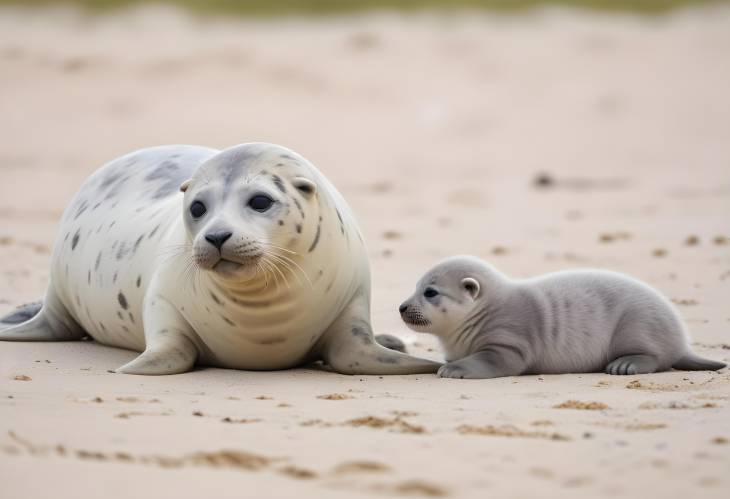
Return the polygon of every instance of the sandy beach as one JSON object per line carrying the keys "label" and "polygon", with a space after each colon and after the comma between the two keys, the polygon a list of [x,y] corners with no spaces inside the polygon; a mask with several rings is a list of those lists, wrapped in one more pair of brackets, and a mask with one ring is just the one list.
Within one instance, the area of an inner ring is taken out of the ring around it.
{"label": "sandy beach", "polygon": [[[338,187],[356,213],[369,248],[373,274],[373,320],[376,331],[400,336],[413,354],[441,359],[436,340],[407,330],[396,311],[423,271],[442,258],[457,253],[477,254],[516,278],[572,267],[607,267],[647,281],[674,301],[692,333],[695,351],[711,359],[730,360],[730,7],[680,10],[656,17],[549,9],[512,15],[478,12],[449,15],[377,13],[357,16],[250,19],[195,18],[176,10],[155,7],[98,17],[67,10],[0,10],[0,314],[42,296],[48,279],[50,252],[63,209],[85,177],[108,160],[140,147],[171,143],[224,147],[253,140],[280,143],[305,155]],[[425,497],[605,497],[720,498],[730,494],[730,372],[674,372],[622,377],[594,374],[528,376],[490,380],[444,380],[433,376],[344,376],[312,368],[266,373],[203,368],[188,374],[158,377],[126,376],[110,372],[136,354],[83,341],[62,343],[0,343],[0,494],[5,498],[253,497],[260,498]]]}

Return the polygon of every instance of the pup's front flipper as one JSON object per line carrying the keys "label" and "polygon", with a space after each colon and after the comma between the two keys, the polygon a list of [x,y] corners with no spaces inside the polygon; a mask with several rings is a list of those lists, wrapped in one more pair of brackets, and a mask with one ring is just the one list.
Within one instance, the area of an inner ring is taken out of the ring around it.
{"label": "pup's front flipper", "polygon": [[197,348],[191,338],[194,333],[191,327],[178,311],[165,299],[158,296],[145,299],[143,318],[146,346],[145,351],[132,361],[117,369],[118,373],[145,375],[158,375],[183,373],[191,370],[198,356]]}
{"label": "pup's front flipper", "polygon": [[605,370],[606,374],[617,375],[630,375],[652,373],[658,370],[659,364],[656,358],[652,356],[643,354],[629,355],[619,357],[608,364]]}
{"label": "pup's front flipper", "polygon": [[320,352],[324,360],[337,372],[343,374],[367,374],[378,375],[435,373],[441,364],[429,360],[417,358],[382,346],[375,341],[373,335],[369,320],[369,312],[363,298],[356,297],[324,334],[321,341]]}
{"label": "pup's front flipper", "polygon": [[521,375],[527,368],[527,364],[523,355],[515,348],[490,347],[489,349],[483,350],[456,361],[445,364],[438,371],[439,376],[445,378],[474,379],[482,379]]}

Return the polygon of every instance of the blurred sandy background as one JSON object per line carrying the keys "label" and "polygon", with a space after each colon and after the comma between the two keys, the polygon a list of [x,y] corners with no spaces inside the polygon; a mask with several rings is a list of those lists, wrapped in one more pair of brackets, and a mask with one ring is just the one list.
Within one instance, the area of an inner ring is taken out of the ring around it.
{"label": "blurred sandy background", "polygon": [[[222,148],[245,141],[270,141],[294,148],[317,165],[345,195],[359,219],[369,245],[374,276],[373,319],[377,331],[400,335],[416,354],[439,357],[434,340],[406,331],[396,311],[422,272],[439,259],[454,253],[476,253],[515,277],[580,266],[606,267],[632,274],[654,285],[677,303],[703,355],[730,361],[730,5],[712,4],[655,14],[543,8],[520,11],[399,12],[385,11],[323,16],[197,16],[167,6],[91,13],[56,7],[37,9],[0,7],[0,313],[43,295],[57,219],[82,180],[104,162],[136,148],[168,143],[198,144]],[[146,496],[285,497],[405,496],[424,497],[727,497],[730,488],[730,373],[672,373],[625,377],[601,375],[532,376],[480,381],[441,380],[434,377],[350,377],[310,370],[255,373],[207,369],[179,376],[146,378],[108,374],[135,354],[81,342],[48,344],[0,343],[0,489],[2,497],[142,497]]]}

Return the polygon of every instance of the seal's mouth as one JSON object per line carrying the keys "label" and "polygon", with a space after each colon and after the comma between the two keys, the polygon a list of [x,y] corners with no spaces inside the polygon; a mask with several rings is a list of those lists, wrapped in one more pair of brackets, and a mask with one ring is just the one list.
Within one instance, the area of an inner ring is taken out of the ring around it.
{"label": "seal's mouth", "polygon": [[431,322],[419,313],[406,312],[401,314],[401,317],[403,321],[414,329],[426,328],[431,325]]}
{"label": "seal's mouth", "polygon": [[224,274],[230,274],[235,272],[245,266],[248,266],[245,264],[236,262],[222,258],[211,268],[215,271]]}

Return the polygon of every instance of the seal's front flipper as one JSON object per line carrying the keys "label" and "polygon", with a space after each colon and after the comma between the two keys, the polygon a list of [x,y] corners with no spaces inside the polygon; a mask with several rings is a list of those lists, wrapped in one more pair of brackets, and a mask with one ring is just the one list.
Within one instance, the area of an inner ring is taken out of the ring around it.
{"label": "seal's front flipper", "polygon": [[63,305],[57,298],[53,290],[50,286],[43,302],[39,302],[23,305],[10,314],[0,318],[0,341],[57,341],[78,340],[85,336],[85,332],[68,313]]}
{"label": "seal's front flipper", "polygon": [[372,333],[366,308],[352,303],[331,326],[324,335],[321,350],[322,357],[337,372],[343,374],[367,374],[378,375],[435,373],[441,364],[429,360],[417,358],[382,346],[375,341]]}
{"label": "seal's front flipper", "polygon": [[485,350],[480,351],[456,361],[445,364],[438,370],[438,375],[443,378],[472,379],[485,379],[519,375],[525,372],[527,365],[526,359],[519,348],[515,347],[505,348],[498,345]]}
{"label": "seal's front flipper", "polygon": [[145,351],[132,361],[118,368],[116,372],[127,374],[150,375],[156,375],[177,374],[187,372],[191,370],[198,356],[197,348],[191,338],[193,334],[192,328],[172,305],[161,297],[157,296],[150,299],[145,299],[143,318],[146,346]]}

